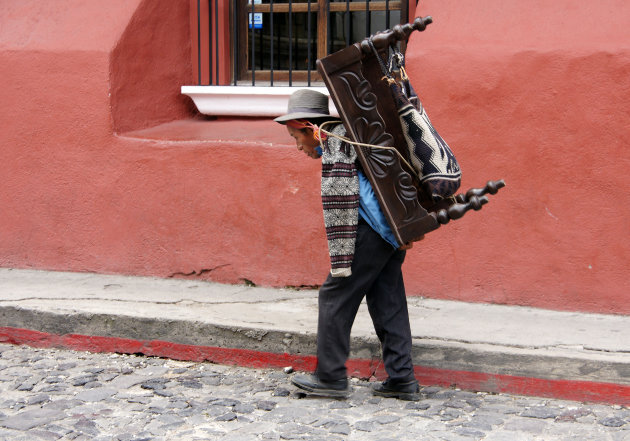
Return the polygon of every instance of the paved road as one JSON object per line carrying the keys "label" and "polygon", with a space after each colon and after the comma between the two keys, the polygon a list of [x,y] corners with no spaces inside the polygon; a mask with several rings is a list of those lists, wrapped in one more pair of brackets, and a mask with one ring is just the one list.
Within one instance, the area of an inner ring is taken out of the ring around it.
{"label": "paved road", "polygon": [[566,441],[573,440],[614,441],[630,440],[630,408],[508,395],[497,395],[431,387],[423,388],[424,399],[417,403],[372,397],[369,382],[353,380],[351,398],[343,400],[306,397],[289,384],[290,375],[280,370],[254,369],[114,354],[97,354],[64,350],[40,349],[0,344],[0,440],[151,440],[295,440],[411,440]]}

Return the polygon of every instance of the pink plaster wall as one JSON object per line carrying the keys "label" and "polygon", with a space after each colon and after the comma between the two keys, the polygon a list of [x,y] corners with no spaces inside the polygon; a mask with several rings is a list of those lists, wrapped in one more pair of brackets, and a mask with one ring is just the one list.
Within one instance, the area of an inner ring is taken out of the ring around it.
{"label": "pink plaster wall", "polygon": [[[145,275],[188,277],[237,283],[246,279],[265,286],[320,284],[327,273],[327,257],[318,192],[319,163],[297,153],[281,127],[267,120],[193,119],[191,104],[178,93],[180,84],[193,84],[190,50],[188,0],[111,1],[105,9],[99,1],[62,0],[52,3],[24,0],[20,2],[0,1],[0,132],[0,179],[0,266]],[[504,178],[509,185],[482,210],[441,228],[411,249],[404,267],[409,295],[599,312],[629,314],[627,270],[630,254],[624,240],[630,231],[625,209],[628,205],[628,116],[630,60],[626,37],[630,5],[610,0],[591,5],[581,2],[529,2],[485,0],[483,8],[454,0],[422,1],[416,13],[435,17],[425,33],[413,35],[408,51],[409,72],[435,124],[457,154],[464,171],[463,187],[477,186],[489,179]],[[159,123],[184,119],[156,129],[130,133]]]}
{"label": "pink plaster wall", "polygon": [[426,296],[569,309],[628,313],[630,247],[624,242],[630,231],[628,215],[630,181],[624,171],[630,166],[629,154],[630,46],[626,31],[630,28],[630,5],[622,1],[585,2],[540,0],[529,2],[487,0],[482,3],[424,0],[416,13],[435,17],[426,32],[413,35],[408,54],[409,71],[435,125],[456,152],[464,172],[463,187],[476,186],[487,178],[504,178],[508,186],[481,211],[429,237],[409,259],[408,267],[420,268],[428,255],[441,266],[439,272],[430,271],[426,284],[418,281],[418,292]]}
{"label": "pink plaster wall", "polygon": [[189,2],[181,1],[141,1],[110,54],[110,76],[111,110],[115,133],[123,132],[147,127],[178,118],[184,118],[193,114],[195,107],[189,98],[180,94],[181,84],[191,84],[193,77],[192,67],[190,63],[191,41],[189,21]]}

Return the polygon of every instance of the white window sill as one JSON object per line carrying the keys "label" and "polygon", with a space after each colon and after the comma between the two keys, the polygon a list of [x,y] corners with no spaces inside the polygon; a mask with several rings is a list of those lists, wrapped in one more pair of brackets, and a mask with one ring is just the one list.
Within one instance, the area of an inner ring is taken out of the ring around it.
{"label": "white window sill", "polygon": [[[202,114],[218,116],[228,116],[275,117],[286,114],[289,96],[300,87],[276,86],[272,87],[258,86],[181,86],[181,93],[192,98],[197,108]],[[329,95],[327,87],[303,87],[313,90]],[[329,107],[331,115],[338,117],[338,113],[332,101],[329,99]]]}

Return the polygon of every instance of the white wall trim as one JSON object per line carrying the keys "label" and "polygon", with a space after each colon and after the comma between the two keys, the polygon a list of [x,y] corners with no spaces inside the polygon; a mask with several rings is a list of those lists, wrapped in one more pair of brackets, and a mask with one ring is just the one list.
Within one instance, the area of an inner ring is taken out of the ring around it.
{"label": "white wall trim", "polygon": [[[181,93],[192,98],[197,108],[202,114],[218,116],[246,116],[275,117],[286,114],[289,96],[295,91],[303,87],[278,86],[273,87],[263,86],[181,86]],[[328,90],[324,87],[304,87],[313,90],[329,95]],[[330,111],[332,116],[339,116],[332,100],[329,100]]]}

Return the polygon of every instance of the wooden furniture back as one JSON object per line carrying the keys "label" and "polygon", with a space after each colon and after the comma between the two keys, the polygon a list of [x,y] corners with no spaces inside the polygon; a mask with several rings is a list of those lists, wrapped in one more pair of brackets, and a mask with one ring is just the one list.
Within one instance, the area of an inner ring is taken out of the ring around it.
{"label": "wooden furniture back", "polygon": [[[366,39],[316,61],[317,68],[327,87],[343,122],[349,138],[358,143],[394,148],[409,162],[408,150],[395,104],[387,82],[382,79],[383,75],[381,68]],[[481,208],[488,200],[485,194],[493,194],[504,185],[503,181],[489,182],[483,189],[471,189],[465,194],[435,204],[423,193],[414,175],[400,159],[398,154],[390,149],[385,149],[355,145],[359,161],[364,172],[371,183],[386,218],[398,242],[402,244],[421,239],[423,235],[454,219],[460,218],[468,210]],[[414,23],[396,27],[372,37],[372,42],[382,58],[386,59],[390,45],[400,41],[406,42],[410,34],[415,30],[423,31],[431,21],[431,17],[415,18]]]}

